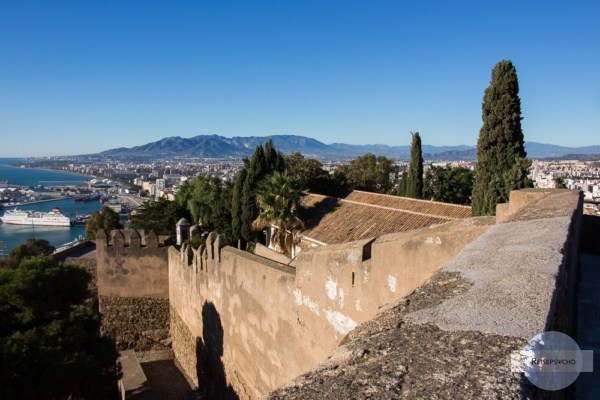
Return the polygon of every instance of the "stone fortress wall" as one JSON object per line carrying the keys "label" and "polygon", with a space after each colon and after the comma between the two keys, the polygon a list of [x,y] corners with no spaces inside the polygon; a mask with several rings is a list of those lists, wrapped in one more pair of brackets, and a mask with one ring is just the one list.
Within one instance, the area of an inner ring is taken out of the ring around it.
{"label": "stone fortress wall", "polygon": [[[347,333],[359,324],[372,318],[381,306],[411,292],[425,281],[446,262],[458,254],[464,246],[484,232],[494,222],[489,217],[455,221],[423,229],[337,245],[331,245],[304,251],[288,265],[222,245],[219,238],[212,234],[207,239],[206,246],[196,250],[184,245],[181,249],[169,248],[169,298],[171,309],[171,333],[174,354],[187,375],[200,387],[206,382],[218,382],[221,387],[213,390],[234,390],[240,398],[259,398],[314,366],[338,345]],[[202,376],[207,369],[217,376]]]}
{"label": "stone fortress wall", "polygon": [[102,327],[103,333],[115,338],[119,350],[130,349],[140,350],[161,349],[168,347],[163,342],[169,338],[168,326],[169,316],[167,248],[152,231],[147,234],[133,230],[113,230],[109,239],[101,230],[96,238],[98,295],[99,307],[102,317]]}
{"label": "stone fortress wall", "polygon": [[[451,271],[465,259],[471,259],[474,270],[496,257],[500,266],[510,252],[535,264],[542,251],[553,256],[543,258],[548,273],[544,277],[550,290],[537,297],[535,308],[512,308],[503,315],[508,321],[500,323],[462,314],[456,307],[418,317],[427,321],[432,318],[445,330],[445,320],[454,318],[452,326],[468,326],[470,331],[495,332],[522,340],[546,328],[570,332],[577,259],[578,230],[582,203],[576,192],[523,190],[511,193],[510,205],[499,205],[498,218],[484,217],[454,221],[417,230],[306,250],[287,265],[224,245],[218,236],[210,233],[205,245],[196,250],[184,245],[180,248],[161,246],[152,234],[144,235],[134,231],[114,231],[110,240],[101,236],[97,241],[99,299],[105,330],[117,337],[123,347],[148,349],[170,335],[175,357],[190,380],[209,394],[233,392],[241,399],[260,398],[313,368],[349,337],[348,333],[364,322],[373,320],[383,307],[427,286],[422,296],[436,295],[425,283],[439,271]],[[490,310],[503,307],[487,294],[495,282],[476,283],[464,296],[481,294],[482,298],[463,300],[469,304],[486,304],[483,300],[493,301]],[[535,229],[527,245],[511,242],[511,229]],[[528,274],[520,269],[520,259],[510,259],[511,273]],[[506,291],[519,283],[510,284],[511,276],[505,276],[500,281]],[[550,251],[541,245],[549,234],[553,240]],[[488,276],[500,271],[490,263]],[[508,331],[513,323],[523,331]],[[544,311],[531,316],[532,309]]]}
{"label": "stone fortress wall", "polygon": [[499,205],[497,223],[468,245],[414,292],[387,305],[373,318],[348,334],[343,343],[311,370],[267,395],[268,400],[319,398],[431,398],[433,394],[439,398],[528,398],[561,399],[574,398],[574,385],[555,391],[546,391],[533,385],[523,375],[511,370],[511,353],[519,350],[538,333],[551,330],[561,331],[573,337],[577,314],[574,310],[577,296],[579,235],[582,218],[582,199],[579,192],[567,190],[524,190],[511,192],[509,205]]}

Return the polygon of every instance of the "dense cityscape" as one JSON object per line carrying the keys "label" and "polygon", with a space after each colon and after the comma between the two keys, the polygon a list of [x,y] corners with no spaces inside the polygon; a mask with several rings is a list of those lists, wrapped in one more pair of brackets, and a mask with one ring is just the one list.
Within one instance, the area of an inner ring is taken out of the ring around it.
{"label": "dense cityscape", "polygon": [[0,400],[238,400],[517,399],[598,400],[600,391],[600,93],[598,85],[600,2],[444,1],[308,1],[79,2],[0,2]]}
{"label": "dense cityscape", "polygon": [[[21,188],[13,186],[8,181],[0,182],[0,205],[29,202],[57,196],[76,196],[93,192],[104,192],[118,200],[112,203],[122,203],[130,210],[137,208],[145,201],[151,201],[162,198],[172,201],[180,186],[185,182],[199,175],[214,176],[224,181],[233,182],[237,173],[243,164],[241,159],[183,160],[158,160],[142,162],[122,160],[104,161],[98,160],[82,161],[80,157],[55,157],[57,158],[33,159],[23,166],[29,168],[44,168],[75,173],[91,177],[86,187]],[[565,188],[582,191],[586,202],[586,213],[597,213],[600,200],[600,161],[560,160],[533,160],[529,173],[535,188]],[[435,160],[424,164],[424,173],[432,166],[439,167],[460,167],[474,170],[476,161],[451,161]],[[394,173],[389,177],[395,186],[408,165],[406,160],[394,162]],[[329,173],[333,173],[339,165],[347,165],[351,160],[330,160],[321,162],[323,169]]]}

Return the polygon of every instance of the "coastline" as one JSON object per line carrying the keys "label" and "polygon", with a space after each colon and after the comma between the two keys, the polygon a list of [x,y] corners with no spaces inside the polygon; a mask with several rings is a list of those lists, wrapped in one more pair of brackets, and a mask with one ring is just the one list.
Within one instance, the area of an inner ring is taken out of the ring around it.
{"label": "coastline", "polygon": [[[38,167],[26,167],[22,169],[42,170],[41,171],[55,172],[69,174],[87,178],[87,180],[95,179],[99,179],[98,178],[94,176],[86,175],[76,172],[66,171],[61,169],[57,169]],[[17,167],[15,168],[19,168],[21,167]]]}
{"label": "coastline", "polygon": [[[7,187],[13,188],[17,187],[32,188],[39,184],[46,187],[64,185],[86,187],[91,175],[72,172],[51,168],[34,168],[26,159],[5,159],[0,159],[0,180],[7,180]],[[46,190],[40,193],[36,188],[31,194],[37,197],[31,200],[29,196],[7,195],[5,201],[1,203],[0,216],[16,208],[25,211],[32,211],[47,212],[56,207],[60,208],[62,215],[75,217],[90,214],[101,209],[101,205],[97,202],[75,202],[77,195],[74,190],[72,194]],[[71,241],[79,235],[85,235],[85,226],[56,227],[42,226],[36,226],[34,231],[26,225],[16,225],[0,223],[0,239],[5,245],[4,249],[6,254],[12,249],[33,237],[46,240],[53,246],[57,248]],[[1,184],[0,192],[5,187]]]}
{"label": "coastline", "polygon": [[83,187],[87,187],[90,180],[95,179],[94,175],[84,174],[79,171],[68,171],[50,166],[35,166],[31,164],[26,160],[0,159],[0,181],[3,181],[3,186],[7,187],[30,188],[40,184],[46,186]]}

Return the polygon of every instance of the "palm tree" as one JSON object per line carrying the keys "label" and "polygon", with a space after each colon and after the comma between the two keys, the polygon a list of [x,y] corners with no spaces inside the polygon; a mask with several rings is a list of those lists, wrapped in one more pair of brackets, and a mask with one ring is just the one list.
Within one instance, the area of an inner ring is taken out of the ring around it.
{"label": "palm tree", "polygon": [[252,226],[254,230],[260,230],[270,226],[274,228],[272,239],[286,255],[291,256],[291,246],[297,238],[298,229],[303,227],[302,221],[297,217],[297,213],[300,200],[302,196],[302,192],[298,187],[296,181],[286,173],[277,171],[265,178],[257,190],[256,197],[257,204],[260,210],[258,217],[253,221]]}

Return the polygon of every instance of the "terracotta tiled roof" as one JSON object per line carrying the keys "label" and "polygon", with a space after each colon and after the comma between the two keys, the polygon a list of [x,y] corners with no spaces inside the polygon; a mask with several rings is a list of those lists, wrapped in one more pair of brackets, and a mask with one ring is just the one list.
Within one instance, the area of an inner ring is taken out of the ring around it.
{"label": "terracotta tiled roof", "polygon": [[344,199],[348,200],[394,208],[400,210],[412,211],[432,215],[457,219],[467,218],[472,215],[471,207],[467,206],[424,200],[419,200],[410,198],[359,191],[355,190]]}
{"label": "terracotta tiled roof", "polygon": [[334,244],[368,238],[374,238],[385,234],[406,231],[468,217],[472,214],[470,207],[365,192],[355,191],[344,199],[330,197],[312,194],[305,196],[302,201],[305,211],[301,216],[305,224],[305,229],[301,232],[302,236],[308,239],[312,239],[324,244]]}

